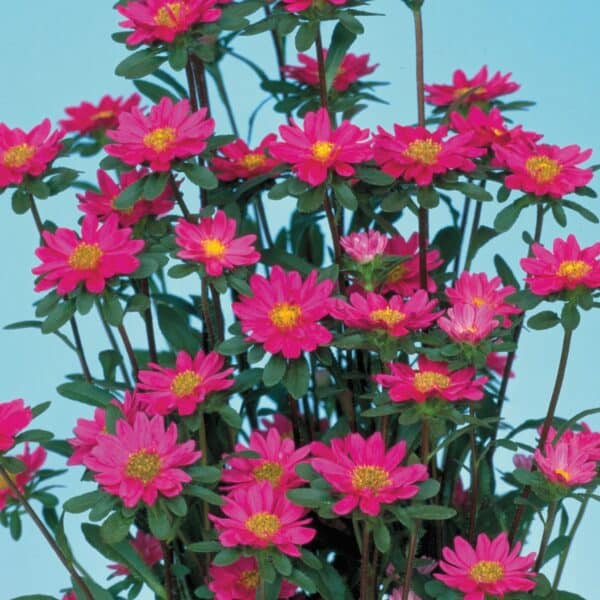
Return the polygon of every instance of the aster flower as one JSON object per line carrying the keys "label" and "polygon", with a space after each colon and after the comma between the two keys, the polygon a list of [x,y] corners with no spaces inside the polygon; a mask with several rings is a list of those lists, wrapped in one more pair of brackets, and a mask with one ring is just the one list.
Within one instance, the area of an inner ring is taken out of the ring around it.
{"label": "aster flower", "polygon": [[372,154],[368,130],[359,128],[346,120],[341,123],[338,128],[332,131],[328,111],[321,107],[318,111],[307,113],[304,119],[304,129],[295,124],[280,126],[279,131],[283,141],[272,143],[269,148],[271,155],[276,158],[292,165],[292,169],[299,179],[308,183],[312,186],[317,186],[323,183],[330,172],[334,171],[340,176],[349,177],[355,174],[352,164],[363,162],[370,159]]}
{"label": "aster flower", "polygon": [[[283,0],[284,4],[284,8],[289,12],[300,12],[305,10],[309,8],[318,1],[316,0]],[[326,2],[335,6],[340,6],[346,4],[347,0],[326,0]]]}
{"label": "aster flower", "polygon": [[276,139],[276,134],[269,134],[263,138],[258,147],[251,149],[243,139],[238,139],[219,148],[219,152],[224,156],[215,156],[211,161],[212,170],[220,181],[234,181],[238,179],[247,179],[268,173],[279,165],[278,161],[267,155],[267,149]]}
{"label": "aster flower", "polygon": [[462,70],[456,70],[453,74],[451,85],[443,84],[437,84],[425,85],[425,90],[428,94],[425,99],[428,103],[439,106],[444,106],[456,103],[467,104],[492,100],[500,96],[515,92],[520,88],[519,84],[509,81],[512,73],[502,74],[498,72],[488,79],[487,66],[483,66],[474,77],[468,78]]}
{"label": "aster flower", "polygon": [[17,399],[0,403],[0,453],[12,448],[15,442],[15,436],[21,431],[28,426],[33,417],[31,409],[25,405],[23,399]]}
{"label": "aster flower", "polygon": [[13,184],[18,185],[22,183],[24,176],[29,175],[35,177],[41,175],[56,157],[62,146],[60,142],[65,133],[61,131],[55,131],[51,133],[51,125],[50,120],[46,119],[27,132],[19,128],[10,129],[4,124],[0,122],[0,189]]}
{"label": "aster flower", "polygon": [[[582,452],[588,455],[591,460],[600,461],[600,432],[593,432],[585,422],[580,423],[581,431],[576,431],[568,429],[562,433],[559,440],[564,440],[570,444],[576,446]],[[557,433],[553,427],[550,427],[547,437],[547,443],[553,444]]]}
{"label": "aster flower", "polygon": [[264,427],[267,433],[272,428],[276,429],[282,439],[293,439],[293,425],[290,419],[279,413],[274,413],[271,419],[263,418],[260,422],[261,426]]}
{"label": "aster flower", "polygon": [[130,2],[125,5],[118,5],[117,10],[127,19],[118,23],[121,27],[134,30],[126,39],[127,44],[133,46],[143,43],[148,44],[157,41],[172,43],[179,34],[187,32],[195,25],[201,23],[211,23],[218,20],[221,15],[221,10],[214,6],[218,4],[217,0],[145,0]]}
{"label": "aster flower", "polygon": [[77,598],[76,593],[72,590],[67,593],[63,595],[62,600],[77,600]]}
{"label": "aster flower", "polygon": [[366,232],[355,232],[340,238],[340,244],[344,250],[350,257],[351,259],[360,264],[370,263],[374,258],[383,254],[389,242],[389,238],[385,235],[375,230],[370,230]]}
{"label": "aster flower", "polygon": [[219,532],[219,540],[224,547],[232,547],[242,545],[262,549],[273,546],[283,553],[293,557],[300,557],[298,546],[309,543],[316,536],[316,530],[305,526],[311,521],[305,517],[307,510],[292,503],[282,494],[276,494],[269,482],[265,481],[255,484],[252,488],[233,491],[225,499],[225,504],[220,508],[227,517],[223,518],[210,514],[209,518]]}
{"label": "aster flower", "polygon": [[99,192],[88,190],[81,194],[77,194],[79,201],[78,207],[82,212],[96,216],[102,223],[112,214],[117,214],[121,228],[134,225],[147,215],[158,216],[166,214],[174,207],[174,190],[169,182],[162,193],[152,200],[141,198],[131,207],[127,209],[120,209],[114,206],[115,199],[123,190],[150,173],[147,169],[142,168],[138,171],[134,170],[126,172],[120,174],[118,184],[106,171],[99,169],[97,173]]}
{"label": "aster flower", "polygon": [[[508,358],[506,354],[502,355],[497,352],[492,352],[487,355],[486,360],[486,367],[495,373],[500,377],[503,377],[507,362]],[[509,378],[514,378],[515,374],[512,370],[509,374]]]}
{"label": "aster flower", "polygon": [[97,444],[86,459],[85,466],[94,472],[94,478],[106,492],[120,497],[126,507],[131,508],[141,501],[150,506],[154,505],[159,495],[172,498],[182,493],[182,484],[189,482],[192,478],[180,468],[192,464],[200,458],[201,452],[194,450],[194,442],[190,440],[181,444],[177,443],[177,426],[172,422],[165,430],[165,423],[161,416],[150,417],[138,412],[132,425],[121,419],[116,422],[116,434],[100,434]]}
{"label": "aster flower", "polygon": [[477,344],[487,338],[494,329],[500,325],[499,321],[494,318],[494,312],[490,307],[483,305],[479,307],[467,304],[457,304],[447,310],[447,316],[438,318],[438,325],[454,342],[473,344]]}
{"label": "aster flower", "polygon": [[222,275],[224,269],[233,269],[238,266],[255,264],[260,258],[260,254],[252,245],[256,239],[255,234],[246,235],[236,238],[237,223],[235,219],[229,219],[223,211],[217,210],[213,217],[203,217],[199,223],[190,223],[183,219],[179,219],[175,229],[176,238],[175,242],[180,249],[177,253],[177,257],[202,263],[205,267],[208,275],[216,277]]}
{"label": "aster flower", "polygon": [[[142,531],[138,530],[134,539],[130,540],[130,544],[147,566],[152,567],[163,559],[163,553],[160,541],[153,536]],[[112,564],[107,567],[115,572],[113,573],[118,576],[126,576],[130,574],[128,567],[122,564]]]}
{"label": "aster flower", "polygon": [[[404,596],[404,590],[403,586],[393,589],[390,596],[390,600],[403,600]],[[414,591],[410,590],[406,598],[408,600],[422,600],[420,596],[417,595]]]}
{"label": "aster flower", "polygon": [[121,96],[114,98],[109,95],[104,95],[96,105],[90,102],[84,101],[79,105],[65,108],[65,111],[69,118],[60,120],[59,123],[63,130],[67,132],[75,132],[80,135],[91,134],[99,131],[101,132],[118,126],[118,118],[121,113],[130,111],[132,107],[140,105],[141,97],[136,93],[125,99]]}
{"label": "aster flower", "polygon": [[327,344],[332,340],[332,334],[323,326],[317,322],[328,314],[328,299],[334,287],[334,282],[328,278],[317,284],[317,271],[312,271],[304,282],[297,271],[286,272],[275,264],[268,279],[259,274],[252,275],[249,284],[253,293],[252,297],[240,295],[240,301],[232,304],[234,314],[240,319],[242,330],[247,336],[247,340],[261,343],[267,352],[274,354],[282,353],[285,358],[298,358],[303,351],[312,352],[319,346]]}
{"label": "aster flower", "polygon": [[53,233],[45,230],[42,234],[45,245],[36,249],[35,253],[42,263],[32,270],[33,274],[41,276],[35,287],[35,291],[44,291],[55,287],[58,295],[65,295],[74,290],[82,282],[89,293],[96,294],[103,293],[107,280],[116,275],[127,275],[132,273],[139,267],[139,261],[135,256],[144,248],[144,241],[131,239],[131,228],[118,228],[118,216],[114,213],[99,227],[98,219],[93,215],[85,215],[81,228],[81,237],[75,231],[60,227]]}
{"label": "aster flower", "polygon": [[552,252],[537,243],[532,244],[531,250],[534,256],[530,258],[524,258],[520,260],[520,265],[527,274],[525,281],[530,287],[532,293],[543,296],[562,291],[576,289],[579,285],[584,288],[595,289],[600,287],[600,243],[581,249],[574,235],[570,234],[566,240],[558,238],[554,239]]}
{"label": "aster flower", "polygon": [[473,144],[474,133],[461,134],[445,139],[449,129],[443,125],[434,132],[430,132],[423,127],[406,127],[395,124],[393,134],[389,133],[379,126],[377,134],[373,136],[374,158],[382,171],[395,178],[401,178],[406,181],[413,181],[419,186],[426,186],[432,183],[434,176],[444,174],[451,170],[459,170],[467,173],[472,171],[477,167],[471,159],[485,154],[485,149],[477,147]]}
{"label": "aster flower", "polygon": [[[45,461],[47,456],[47,452],[43,447],[39,446],[31,453],[29,445],[26,441],[24,445],[24,450],[22,454],[18,454],[14,457],[24,465],[24,470],[15,474],[10,474],[10,480],[14,483],[21,493],[25,493],[26,486],[30,483],[37,471],[41,468]],[[9,501],[15,498],[14,494],[5,479],[0,474],[0,512],[4,509]]]}
{"label": "aster flower", "polygon": [[227,389],[233,385],[234,381],[226,378],[234,371],[233,367],[222,370],[225,358],[216,352],[206,354],[201,350],[192,358],[186,351],[181,351],[177,354],[175,368],[168,368],[151,362],[148,366],[153,370],[141,370],[138,375],[139,380],[137,397],[142,404],[146,406],[149,413],[155,415],[165,415],[176,411],[180,415],[184,416],[193,414],[199,404],[203,403],[209,393]]}
{"label": "aster flower", "polygon": [[534,457],[531,455],[527,455],[520,453],[518,453],[513,455],[512,459],[513,465],[517,468],[529,471],[531,471],[533,466]]}
{"label": "aster flower", "polygon": [[174,160],[187,158],[200,154],[206,147],[206,140],[214,132],[214,120],[206,117],[207,111],[204,107],[192,114],[188,100],[184,99],[175,103],[168,97],[163,97],[157,105],[152,106],[147,116],[135,105],[129,112],[120,114],[118,128],[107,132],[108,137],[117,142],[104,147],[107,153],[120,159],[127,164],[134,166],[144,163],[149,163],[150,168],[155,171],[168,171]]}
{"label": "aster flower", "polygon": [[439,398],[450,401],[480,400],[484,397],[483,386],[489,381],[486,376],[475,378],[476,372],[475,367],[469,367],[453,371],[449,370],[448,363],[431,361],[422,354],[418,359],[418,369],[414,369],[404,363],[389,363],[390,374],[379,374],[374,376],[374,380],[388,390],[391,400],[395,402],[415,401],[420,404],[431,398]]}

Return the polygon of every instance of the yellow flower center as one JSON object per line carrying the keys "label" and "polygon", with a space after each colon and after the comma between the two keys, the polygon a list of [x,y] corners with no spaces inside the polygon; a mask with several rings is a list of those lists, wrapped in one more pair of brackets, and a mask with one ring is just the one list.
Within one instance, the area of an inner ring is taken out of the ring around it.
{"label": "yellow flower center", "polygon": [[373,322],[382,324],[389,328],[394,326],[406,318],[405,314],[388,306],[385,308],[372,311],[369,316]]}
{"label": "yellow flower center", "polygon": [[325,162],[330,158],[334,148],[334,144],[330,142],[324,141],[317,141],[312,145],[311,150],[313,158],[320,161]]}
{"label": "yellow flower center", "polygon": [[84,242],[80,242],[74,249],[68,259],[68,263],[73,269],[80,270],[91,270],[96,268],[103,255],[102,251],[97,243],[92,244]]}
{"label": "yellow flower center", "polygon": [[281,528],[281,521],[277,515],[267,512],[260,512],[253,515],[246,520],[245,525],[246,529],[261,539],[268,539],[273,537]]}
{"label": "yellow flower center", "polygon": [[289,331],[297,326],[301,318],[302,310],[299,305],[285,302],[279,302],[274,305],[269,314],[269,318],[274,326],[278,329],[283,332]]}
{"label": "yellow flower center", "polygon": [[280,463],[273,461],[266,461],[253,469],[253,476],[258,481],[268,481],[275,487],[278,485],[283,474],[284,470]]}
{"label": "yellow flower center", "polygon": [[525,167],[528,173],[539,183],[547,183],[553,181],[560,173],[562,169],[561,165],[557,161],[545,156],[539,155],[528,158],[525,163]]}
{"label": "yellow flower center", "polygon": [[472,299],[472,304],[478,307],[482,306],[486,304],[486,301],[482,298],[478,296],[474,296]]}
{"label": "yellow flower center", "polygon": [[205,254],[209,258],[216,258],[220,259],[223,258],[226,252],[227,248],[221,241],[215,238],[210,239],[206,239],[201,241],[201,247]]}
{"label": "yellow flower center", "polygon": [[366,465],[361,465],[356,467],[352,470],[351,479],[353,487],[357,490],[363,490],[367,489],[374,493],[378,492],[381,489],[390,485],[389,472],[380,466]]}
{"label": "yellow flower center", "polygon": [[504,135],[504,131],[500,129],[496,128],[492,128],[491,130],[497,138],[503,135]]}
{"label": "yellow flower center", "polygon": [[144,136],[143,141],[144,146],[158,152],[162,152],[169,148],[176,140],[176,132],[174,128],[170,127],[164,127],[155,129]]}
{"label": "yellow flower center", "polygon": [[580,260],[567,260],[561,262],[557,271],[557,276],[564,277],[572,281],[574,281],[582,279],[591,271],[592,267],[584,261]]}
{"label": "yellow flower center", "polygon": [[495,583],[502,579],[505,573],[503,565],[497,561],[490,561],[482,560],[472,566],[469,572],[471,578],[478,583],[491,584]]}
{"label": "yellow flower center", "polygon": [[2,164],[8,168],[17,168],[21,167],[29,161],[35,155],[35,147],[27,143],[23,143],[11,147],[4,152],[2,156]]}
{"label": "yellow flower center", "polygon": [[441,390],[445,389],[450,385],[451,379],[447,376],[443,374],[431,371],[423,371],[415,373],[413,384],[416,390],[422,393],[426,393],[436,389]]}
{"label": "yellow flower center", "polygon": [[256,590],[260,582],[260,576],[258,570],[247,570],[242,572],[239,579],[239,583],[244,589],[249,590]]}
{"label": "yellow flower center", "polygon": [[129,454],[125,468],[125,474],[129,477],[135,478],[140,480],[146,485],[155,478],[159,473],[161,469],[161,459],[159,455],[156,451],[143,449]]}
{"label": "yellow flower center", "polygon": [[442,149],[442,145],[433,141],[432,139],[425,139],[423,140],[415,140],[411,142],[403,152],[403,155],[423,164],[428,165],[436,164],[438,155]]}
{"label": "yellow flower center", "polygon": [[98,120],[111,118],[116,115],[115,114],[113,110],[101,110],[103,111],[99,111],[93,115],[92,115],[91,119],[94,120]]}
{"label": "yellow flower center", "polygon": [[[6,489],[10,488],[7,481],[1,474],[0,477],[0,490]],[[13,474],[9,474],[9,478],[14,484],[15,482],[17,477]]]}
{"label": "yellow flower center", "polygon": [[159,9],[154,17],[154,21],[157,25],[169,28],[173,28],[177,26],[181,11],[182,6],[182,2],[170,2]]}
{"label": "yellow flower center", "polygon": [[239,164],[250,171],[252,171],[264,165],[266,161],[266,156],[261,153],[248,153],[239,160]]}
{"label": "yellow flower center", "polygon": [[475,87],[462,87],[455,90],[453,94],[456,99],[462,98],[472,94],[481,94],[485,88],[481,86]]}
{"label": "yellow flower center", "polygon": [[173,394],[178,397],[184,397],[193,393],[202,382],[202,377],[198,375],[194,370],[188,370],[178,373],[173,379],[170,386],[170,389]]}
{"label": "yellow flower center", "polygon": [[403,279],[407,271],[405,264],[400,264],[396,266],[388,273],[386,283],[395,283]]}
{"label": "yellow flower center", "polygon": [[564,481],[564,483],[569,483],[571,479],[571,474],[566,470],[561,468],[557,468],[554,472],[556,475]]}

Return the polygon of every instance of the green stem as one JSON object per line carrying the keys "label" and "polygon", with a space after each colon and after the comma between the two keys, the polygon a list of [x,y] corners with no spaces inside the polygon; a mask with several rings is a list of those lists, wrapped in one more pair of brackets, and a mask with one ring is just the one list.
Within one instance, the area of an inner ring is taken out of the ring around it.
{"label": "green stem", "polygon": [[122,375],[124,382],[129,389],[133,386],[121,352],[116,339],[110,327],[104,318],[100,305],[97,301],[96,304],[100,319],[110,344],[113,350],[118,356],[118,365]]}
{"label": "green stem", "polygon": [[554,501],[548,507],[546,522],[544,528],[542,538],[534,567],[534,571],[538,572],[543,563],[543,560],[551,535],[558,507],[558,502]]}
{"label": "green stem", "polygon": [[167,600],[174,600],[173,587],[172,569],[173,555],[171,547],[165,542],[161,540],[161,547],[163,552],[164,560],[164,572],[165,588]]}
{"label": "green stem", "polygon": [[319,86],[320,102],[322,107],[328,110],[328,97],[326,83],[326,73],[321,32],[320,23],[317,24],[317,33],[315,42],[316,44],[316,56],[318,64]]}
{"label": "green stem", "polygon": [[403,584],[402,600],[408,600],[409,594],[410,593],[415,560],[417,543],[418,533],[420,526],[420,521],[415,522],[415,528],[410,537],[407,559],[405,576]]}
{"label": "green stem", "polygon": [[131,342],[127,333],[122,323],[117,327],[117,328],[122,340],[127,354],[132,368],[134,379],[137,380],[137,376],[139,371],[139,367]]}
{"label": "green stem", "polygon": [[454,265],[454,279],[458,276],[459,271],[463,240],[466,231],[466,227],[468,220],[470,208],[472,202],[471,198],[467,197],[466,196],[463,211],[461,217],[459,232],[459,243],[455,260]]}
{"label": "green stem", "polygon": [[361,549],[360,581],[360,600],[368,600],[369,596],[369,556],[370,534],[370,526],[366,521],[363,527]]}
{"label": "green stem", "polygon": [[[475,429],[471,429],[469,437],[470,437],[471,459],[471,491],[470,506],[469,529],[469,541],[472,545],[475,540],[478,496],[479,490],[477,452],[477,447],[475,435]],[[471,417],[475,418],[475,411],[472,405],[470,408],[470,413]]]}
{"label": "green stem", "polygon": [[156,363],[158,362],[157,350],[156,345],[153,322],[151,307],[151,298],[149,282],[147,278],[140,280],[140,289],[143,294],[147,296],[149,303],[148,308],[144,311],[143,315],[147,336],[149,352],[149,358],[151,362]]}
{"label": "green stem", "polygon": [[469,243],[467,247],[467,255],[464,270],[469,272],[475,255],[474,243],[477,232],[479,228],[483,204],[482,202],[477,202],[474,213],[471,229]]}

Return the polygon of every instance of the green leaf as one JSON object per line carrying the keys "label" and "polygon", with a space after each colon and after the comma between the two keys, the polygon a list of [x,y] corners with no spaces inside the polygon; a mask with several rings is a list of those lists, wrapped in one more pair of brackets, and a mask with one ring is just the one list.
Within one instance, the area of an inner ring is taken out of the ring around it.
{"label": "green leaf", "polygon": [[553,327],[561,322],[557,314],[554,311],[546,310],[540,312],[533,316],[529,318],[526,325],[532,329],[539,330],[547,329]]}
{"label": "green leaf", "polygon": [[105,494],[101,491],[97,490],[96,491],[90,492],[71,498],[64,503],[63,507],[66,512],[73,513],[81,513],[91,509]]}
{"label": "green leaf", "polygon": [[308,392],[310,377],[309,367],[305,358],[302,355],[300,358],[290,361],[289,365],[283,378],[283,383],[286,388],[293,398],[298,399]]}
{"label": "green leaf", "polygon": [[117,295],[107,289],[104,293],[101,307],[103,316],[107,323],[116,327],[121,324],[123,317],[123,308]]}
{"label": "green leaf", "polygon": [[136,80],[132,82],[136,88],[145,96],[155,103],[158,104],[163,97],[169,97],[174,103],[181,99],[163,86],[143,80]]}
{"label": "green leaf", "polygon": [[324,491],[311,488],[301,488],[297,489],[289,490],[286,495],[289,500],[295,504],[310,508],[318,508],[320,507],[331,499],[328,493]]}
{"label": "green leaf", "polygon": [[324,195],[325,191],[322,185],[317,187],[310,188],[298,197],[298,210],[302,213],[312,213],[322,208],[324,200]]}
{"label": "green leaf", "polygon": [[298,52],[304,52],[310,48],[315,40],[318,32],[319,23],[315,21],[311,21],[303,24],[298,29],[295,38],[295,45]]}
{"label": "green leaf", "polygon": [[389,550],[391,542],[390,532],[389,531],[385,524],[381,519],[377,519],[374,525],[373,529],[373,533],[375,545],[381,553],[385,553]]}
{"label": "green leaf", "polygon": [[128,299],[126,307],[124,312],[143,312],[150,307],[150,301],[147,295],[141,293],[137,293]]}
{"label": "green leaf", "polygon": [[242,419],[241,415],[230,406],[225,404],[219,408],[219,414],[226,424],[235,429],[241,429],[242,425]]}
{"label": "green leaf", "polygon": [[445,520],[450,519],[456,516],[456,510],[450,507],[434,505],[425,504],[421,505],[413,505],[406,508],[407,513],[414,518],[426,520]]}
{"label": "green leaf", "polygon": [[352,33],[359,35],[364,33],[364,28],[358,19],[348,11],[338,12],[338,17],[341,23]]}
{"label": "green leaf", "polygon": [[266,387],[272,387],[281,382],[286,372],[287,362],[280,353],[276,354],[273,354],[265,366],[263,372],[262,380]]}
{"label": "green leaf", "polygon": [[494,263],[498,274],[502,280],[504,285],[511,285],[517,289],[520,287],[518,281],[512,272],[512,271],[504,259],[500,255],[496,254],[494,257]]}
{"label": "green leaf", "polygon": [[145,179],[143,178],[134,182],[121,191],[115,199],[113,204],[115,208],[122,209],[128,209],[134,206],[134,204],[142,198],[145,184]]}
{"label": "green leaf", "polygon": [[221,471],[219,468],[212,466],[199,465],[189,469],[188,472],[192,477],[194,481],[204,484],[213,484],[217,483],[220,479],[221,475]]}
{"label": "green leaf", "polygon": [[171,523],[167,512],[158,505],[155,505],[148,508],[148,523],[151,533],[160,540],[165,540],[169,538],[171,533]]}
{"label": "green leaf", "polygon": [[216,554],[216,555],[213,559],[213,564],[220,566],[227,566],[232,564],[238,560],[240,556],[240,551],[235,548],[225,548]]}
{"label": "green leaf", "polygon": [[591,211],[575,202],[568,200],[560,200],[563,207],[568,208],[578,213],[585,219],[593,223],[599,223],[600,219]]}
{"label": "green leaf", "polygon": [[241,336],[236,336],[223,341],[219,344],[216,349],[220,353],[227,356],[232,356],[242,354],[246,352],[250,345],[250,343],[245,341],[245,339]]}
{"label": "green leaf", "polygon": [[356,170],[356,176],[362,181],[371,185],[378,186],[387,186],[392,185],[395,181],[395,179],[389,175],[377,169],[368,167],[358,167]]}
{"label": "green leaf", "polygon": [[112,401],[112,395],[104,390],[85,382],[80,381],[76,382],[70,382],[62,384],[57,387],[57,392],[63,397],[97,407],[105,407]]}
{"label": "green leaf", "polygon": [[183,171],[190,180],[193,183],[207,190],[212,190],[218,188],[218,180],[214,174],[207,168],[195,162],[191,163],[183,163],[181,167]]}
{"label": "green leaf", "polygon": [[159,303],[156,308],[157,320],[161,331],[167,341],[175,351],[185,350],[189,353],[194,353],[198,350],[199,342],[198,336],[190,326],[187,315],[163,303]]}
{"label": "green leaf", "polygon": [[101,525],[100,533],[103,541],[109,544],[114,544],[120,542],[127,536],[133,520],[124,518],[122,514],[118,511],[111,514]]}
{"label": "green leaf", "polygon": [[282,575],[287,576],[291,574],[293,569],[292,564],[288,557],[284,554],[280,553],[274,553],[272,556],[272,563],[276,571]]}
{"label": "green leaf", "polygon": [[219,542],[215,541],[202,541],[189,544],[186,546],[186,550],[193,552],[200,553],[213,553],[220,552],[223,548]]}
{"label": "green leaf", "polygon": [[224,504],[224,499],[216,493],[204,487],[195,485],[188,485],[183,492],[189,495],[198,497],[204,500],[210,504],[220,506]]}
{"label": "green leaf", "polygon": [[357,210],[358,206],[358,201],[352,189],[349,185],[344,182],[336,183],[332,185],[337,200],[343,207],[349,210],[353,211]]}
{"label": "green leaf", "polygon": [[317,593],[317,589],[315,584],[311,577],[299,569],[295,568],[290,575],[285,578],[297,585],[305,591],[311,594]]}
{"label": "green leaf", "polygon": [[53,333],[62,327],[73,315],[75,311],[75,305],[74,301],[64,300],[60,302],[51,310],[41,326],[42,333],[46,334]]}
{"label": "green leaf", "polygon": [[551,560],[555,557],[561,554],[568,546],[571,538],[567,535],[562,535],[554,539],[548,546],[546,550],[542,564],[539,566],[542,566]]}
{"label": "green leaf", "polygon": [[167,184],[169,177],[169,173],[152,173],[152,174],[144,178],[143,197],[146,200],[153,200],[163,193]]}
{"label": "green leaf", "polygon": [[470,261],[484,245],[490,241],[498,235],[497,231],[495,229],[485,226],[480,226],[473,237],[472,242],[468,250],[467,261]]}
{"label": "green leaf", "polygon": [[31,205],[29,194],[21,188],[17,188],[13,193],[11,200],[12,204],[12,208],[15,213],[19,215],[24,214],[30,209]]}
{"label": "green leaf", "polygon": [[497,232],[501,233],[509,230],[517,220],[521,212],[529,203],[528,198],[524,203],[521,198],[501,210],[496,216],[494,222],[494,227]]}
{"label": "green leaf", "polygon": [[571,331],[577,328],[580,322],[580,316],[578,308],[576,302],[567,302],[563,307],[561,314],[561,321],[563,326],[566,331]]}
{"label": "green leaf", "polygon": [[18,435],[16,439],[18,443],[25,442],[36,442],[42,444],[53,439],[55,434],[41,429],[29,429]]}
{"label": "green leaf", "polygon": [[464,195],[478,201],[485,202],[492,201],[493,197],[490,193],[481,186],[470,182],[466,182],[464,183],[459,183],[454,186],[457,190],[461,191]]}
{"label": "green leaf", "polygon": [[417,191],[417,199],[419,206],[423,208],[430,209],[436,208],[439,204],[439,195],[433,186],[429,185],[431,186],[419,187]]}
{"label": "green leaf", "polygon": [[155,71],[163,63],[165,59],[157,56],[155,50],[148,48],[144,48],[131,54],[118,64],[115,70],[116,75],[131,79],[135,79],[143,77]]}
{"label": "green leaf", "polygon": [[349,30],[343,23],[339,22],[334,29],[329,46],[325,63],[326,83],[326,88],[329,93],[336,75],[342,62],[350,47],[356,39],[356,34]]}
{"label": "green leaf", "polygon": [[440,488],[440,484],[437,480],[433,479],[429,479],[419,484],[419,491],[414,498],[416,500],[425,500],[431,498],[435,496],[439,493]]}
{"label": "green leaf", "polygon": [[96,298],[95,294],[91,294],[86,291],[81,291],[78,295],[76,299],[76,309],[79,314],[84,315],[88,314],[90,312],[94,305]]}
{"label": "green leaf", "polygon": [[410,197],[407,193],[395,190],[383,198],[381,205],[381,210],[385,212],[399,212],[405,208],[408,204],[410,200]]}

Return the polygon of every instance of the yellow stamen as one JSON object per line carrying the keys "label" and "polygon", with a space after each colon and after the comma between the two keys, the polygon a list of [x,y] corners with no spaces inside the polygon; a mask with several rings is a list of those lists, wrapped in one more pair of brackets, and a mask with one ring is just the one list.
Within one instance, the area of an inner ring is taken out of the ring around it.
{"label": "yellow stamen", "polygon": [[274,305],[269,314],[269,318],[275,327],[283,332],[289,331],[298,325],[302,315],[302,310],[299,305],[285,302],[279,302]]}
{"label": "yellow stamen", "polygon": [[268,539],[273,537],[281,528],[281,521],[277,515],[267,512],[260,512],[253,515],[246,520],[245,524],[245,528],[261,539]]}
{"label": "yellow stamen", "polygon": [[244,588],[248,590],[256,590],[260,582],[260,576],[258,570],[246,570],[241,573],[239,580],[240,585]]}
{"label": "yellow stamen", "polygon": [[21,167],[29,161],[35,155],[35,147],[26,143],[22,143],[9,148],[2,154],[2,164],[8,168],[17,168]]}
{"label": "yellow stamen", "polygon": [[273,461],[266,461],[253,469],[253,476],[258,481],[268,481],[275,487],[278,485],[284,473],[284,470],[280,463]]}
{"label": "yellow stamen", "polygon": [[125,474],[129,477],[135,478],[140,480],[146,485],[155,478],[159,473],[161,469],[161,460],[159,455],[156,451],[143,449],[130,454],[125,467]]}
{"label": "yellow stamen", "polygon": [[539,183],[547,183],[553,181],[560,173],[562,169],[561,165],[557,161],[542,155],[529,157],[525,163],[525,167],[528,173]]}
{"label": "yellow stamen", "polygon": [[390,328],[407,318],[405,314],[388,306],[385,308],[372,311],[369,316],[372,322],[378,323]]}
{"label": "yellow stamen", "polygon": [[111,118],[116,115],[115,114],[113,110],[101,110],[103,111],[99,111],[93,115],[92,115],[91,119],[94,120],[98,120]]}
{"label": "yellow stamen", "polygon": [[[9,489],[9,486],[7,481],[1,474],[0,476],[0,490]],[[14,484],[16,481],[16,475],[12,474],[9,474],[9,478]]]}
{"label": "yellow stamen", "polygon": [[211,258],[216,258],[220,259],[223,258],[226,252],[227,248],[221,241],[215,238],[210,239],[206,239],[201,241],[201,245],[206,257]]}
{"label": "yellow stamen", "polygon": [[154,17],[154,21],[157,25],[169,28],[175,28],[178,24],[182,6],[182,2],[170,2],[159,9]]}
{"label": "yellow stamen", "polygon": [[592,266],[581,260],[567,260],[561,262],[556,273],[557,276],[566,278],[571,281],[575,281],[583,279],[592,269]]}
{"label": "yellow stamen", "polygon": [[312,157],[322,162],[329,160],[334,148],[334,144],[330,142],[324,141],[317,141],[311,146]]}
{"label": "yellow stamen", "polygon": [[568,471],[561,468],[557,468],[554,472],[556,475],[564,481],[564,483],[569,483],[571,479],[571,475]]}
{"label": "yellow stamen", "polygon": [[266,156],[261,153],[249,153],[240,158],[238,162],[241,166],[251,171],[255,170],[263,166],[266,162]]}
{"label": "yellow stamen", "polygon": [[193,393],[202,382],[202,377],[192,370],[188,369],[188,370],[178,373],[173,379],[170,386],[170,389],[173,394],[178,397],[184,397]]}
{"label": "yellow stamen", "polygon": [[422,393],[427,393],[435,389],[442,390],[446,389],[451,384],[451,378],[443,374],[431,371],[423,371],[415,373],[413,384],[415,388]]}
{"label": "yellow stamen", "polygon": [[455,90],[453,94],[456,99],[462,98],[466,98],[472,95],[481,94],[486,89],[482,86],[478,86],[476,87],[462,87]]}
{"label": "yellow stamen", "polygon": [[472,304],[478,307],[482,306],[486,304],[486,301],[482,298],[478,296],[474,296],[472,299]]}
{"label": "yellow stamen", "polygon": [[420,139],[412,141],[402,153],[405,156],[426,165],[432,165],[436,163],[438,155],[442,149],[442,145],[433,141],[432,139]]}
{"label": "yellow stamen", "polygon": [[471,578],[478,583],[492,584],[497,582],[503,578],[505,573],[503,565],[497,561],[490,561],[482,560],[472,566],[469,572]]}
{"label": "yellow stamen", "polygon": [[143,141],[144,146],[158,152],[162,152],[169,148],[176,140],[176,132],[174,128],[170,127],[164,127],[155,129],[144,136]]}
{"label": "yellow stamen", "polygon": [[95,243],[92,244],[84,242],[80,242],[74,249],[68,259],[68,263],[73,269],[80,270],[91,270],[97,267],[103,255],[103,252],[100,248],[99,244]]}
{"label": "yellow stamen", "polygon": [[391,270],[387,276],[386,282],[392,284],[397,282],[403,279],[405,274],[406,274],[407,270],[406,266],[403,264],[399,264]]}
{"label": "yellow stamen", "polygon": [[351,475],[352,486],[357,490],[363,490],[367,489],[374,493],[385,487],[389,486],[392,482],[389,478],[389,472],[382,467],[370,465],[361,465],[353,468]]}

